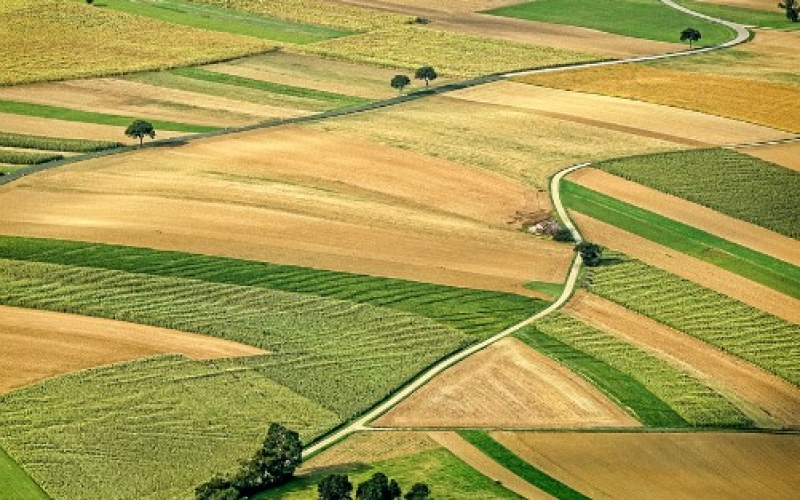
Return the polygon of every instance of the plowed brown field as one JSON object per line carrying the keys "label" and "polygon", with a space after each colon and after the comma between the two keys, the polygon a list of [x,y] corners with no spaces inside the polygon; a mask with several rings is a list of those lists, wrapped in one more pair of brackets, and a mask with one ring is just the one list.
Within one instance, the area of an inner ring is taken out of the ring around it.
{"label": "plowed brown field", "polygon": [[221,255],[491,289],[525,292],[521,285],[532,280],[558,282],[564,279],[572,253],[569,247],[521,233],[508,223],[517,211],[535,210],[536,192],[500,176],[368,142],[297,128],[280,128],[207,139],[171,149],[154,148],[91,161],[30,177],[0,189],[4,209],[0,215],[0,233],[93,241]]}
{"label": "plowed brown field", "polygon": [[[0,113],[0,130],[5,132],[56,137],[103,140],[123,142],[130,144],[138,143],[137,139],[132,139],[124,135],[124,127],[52,119],[4,113]],[[155,135],[157,139],[175,137],[187,134],[180,132],[165,132],[158,130]]]}
{"label": "plowed brown field", "polygon": [[790,169],[800,171],[800,142],[796,142],[786,144],[752,147],[739,149],[738,151],[778,164]]}
{"label": "plowed brown field", "polygon": [[701,498],[711,500],[783,500],[795,497],[800,485],[797,457],[800,449],[800,435],[786,435],[717,433],[664,433],[642,434],[495,432],[492,436],[531,464],[591,498],[599,500],[609,499],[694,500]]}
{"label": "plowed brown field", "polygon": [[639,426],[638,422],[618,407],[588,382],[551,359],[535,351],[517,339],[506,338],[477,353],[439,375],[389,412],[375,421],[374,426],[399,427],[596,427]]}
{"label": "plowed brown field", "polygon": [[568,304],[567,310],[585,322],[603,330],[617,335],[632,344],[654,353],[681,367],[731,399],[747,415],[761,426],[785,428],[800,428],[800,388],[705,343],[629,310],[619,305],[584,291],[579,291]]}
{"label": "plowed brown field", "polygon": [[572,212],[572,216],[586,238],[627,254],[642,261],[692,281],[791,322],[800,323],[800,301],[765,286],[746,279],[713,265],[668,248],[582,214]]}
{"label": "plowed brown field", "polygon": [[503,81],[459,91],[448,95],[457,98],[486,103],[517,107],[544,113],[550,116],[639,135],[691,145],[724,144],[777,139],[791,137],[790,134],[765,127],[743,122],[676,108],[612,97],[565,91],[508,81]]}
{"label": "plowed brown field", "polygon": [[265,351],[246,345],[207,336],[117,321],[60,313],[0,306],[0,376],[0,393],[8,391],[53,376],[101,365],[164,354],[182,354],[193,359],[207,359],[265,354]]}
{"label": "plowed brown field", "polygon": [[766,229],[720,213],[708,208],[650,188],[594,168],[584,168],[569,175],[568,180],[620,200],[694,227],[749,248],[796,265],[800,267],[800,242]]}

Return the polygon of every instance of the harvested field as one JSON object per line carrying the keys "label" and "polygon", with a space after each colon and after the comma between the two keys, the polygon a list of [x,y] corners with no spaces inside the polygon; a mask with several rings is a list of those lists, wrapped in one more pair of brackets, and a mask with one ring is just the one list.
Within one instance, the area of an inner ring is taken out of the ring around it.
{"label": "harvested field", "polygon": [[738,151],[764,160],[769,161],[796,171],[800,171],[800,142],[793,143],[737,149]]}
{"label": "harvested field", "polygon": [[558,90],[507,81],[503,81],[454,92],[451,97],[491,104],[510,106],[527,109],[557,118],[628,133],[688,145],[697,146],[780,139],[791,135],[773,129],[690,111],[611,97]]}
{"label": "harvested field", "polygon": [[2,233],[110,243],[229,256],[449,284],[530,294],[521,285],[532,280],[561,282],[572,256],[570,248],[515,231],[509,223],[517,210],[534,211],[536,192],[499,176],[359,140],[297,128],[281,128],[214,138],[167,150],[145,150],[92,161],[46,173],[3,188]]}
{"label": "harvested field", "polygon": [[[2,123],[2,131],[20,134],[40,135],[45,133],[49,136],[55,137],[85,139],[123,142],[129,144],[138,144],[138,139],[132,139],[124,135],[125,127],[54,119],[39,117],[4,113],[0,113],[0,123]],[[182,132],[168,132],[156,131],[158,139],[187,135]]]}
{"label": "harvested field", "polygon": [[[701,76],[691,72],[630,64],[603,67],[519,77],[516,81],[568,90],[620,97],[677,107],[730,118],[796,133],[800,132],[800,114],[790,112],[798,90],[792,85],[762,82],[727,76],[705,74]],[[787,137],[787,134],[774,134],[770,137],[763,134],[745,136],[743,142],[749,142]],[[715,88],[714,99],[708,99],[708,88]],[[702,79],[703,85],[697,85],[698,79]]]}
{"label": "harvested field", "polygon": [[517,339],[508,338],[500,341],[447,370],[373,423],[377,426],[396,427],[578,427],[639,426],[638,422],[627,414],[588,382],[549,358],[536,352]]}
{"label": "harvested field", "polygon": [[372,463],[385,461],[439,448],[439,445],[424,432],[404,431],[390,432],[361,432],[353,435],[345,440],[304,462],[298,470],[298,475],[308,475],[320,472],[330,467],[358,463]]}
{"label": "harvested field", "polygon": [[[647,151],[662,151],[673,150],[679,145],[675,143],[543,116],[533,110],[441,97],[434,97],[368,113],[338,118],[307,125],[314,129],[332,131],[359,138],[369,138],[378,142],[498,173],[544,190],[548,183],[548,177],[559,168],[590,159],[621,157]],[[545,208],[550,203],[543,192],[538,202]]]}
{"label": "harvested field", "polygon": [[622,252],[646,263],[660,268],[723,294],[761,310],[794,323],[800,324],[800,301],[767,287],[724,270],[714,265],[686,255],[679,251],[673,250],[582,214],[572,212],[571,215],[587,239]]}
{"label": "harvested field", "polygon": [[594,168],[586,168],[569,175],[568,180],[583,186],[666,217],[670,218],[795,265],[800,267],[800,242],[794,239],[702,206],[622,178]]}
{"label": "harvested field", "polygon": [[779,500],[794,497],[800,485],[800,477],[797,473],[797,451],[800,446],[800,436],[789,435],[717,433],[637,434],[493,432],[492,437],[541,470],[594,499],[631,498],[646,498],[656,500],[693,499],[746,500],[752,499]]}
{"label": "harvested field", "polygon": [[777,377],[707,344],[600,297],[580,290],[567,306],[568,311],[585,322],[607,332],[612,333],[633,345],[651,352],[682,368],[730,399],[750,418],[759,426],[785,428],[800,428],[800,389]]}
{"label": "harvested field", "polygon": [[0,306],[0,338],[4,347],[0,361],[0,393],[8,391],[53,376],[102,365],[163,354],[181,354],[193,359],[209,359],[248,356],[266,354],[263,350],[250,346],[213,337],[135,324],[68,314]]}

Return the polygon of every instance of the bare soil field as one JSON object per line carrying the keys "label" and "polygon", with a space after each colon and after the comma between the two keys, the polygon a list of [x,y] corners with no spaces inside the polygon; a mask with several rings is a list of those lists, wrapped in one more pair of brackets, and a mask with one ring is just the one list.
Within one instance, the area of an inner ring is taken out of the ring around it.
{"label": "bare soil field", "polygon": [[530,293],[521,286],[531,280],[555,282],[563,280],[573,254],[568,246],[524,234],[509,223],[517,210],[531,210],[537,194],[521,185],[496,175],[368,142],[289,126],[208,139],[173,148],[153,148],[90,161],[30,177],[0,189],[4,209],[0,218],[1,233],[112,243],[213,254],[473,287]]}
{"label": "bare soil field", "polygon": [[439,445],[423,432],[409,431],[388,431],[386,432],[360,432],[303,462],[297,472],[299,476],[312,474],[328,467],[359,463],[373,463],[409,455],[420,452],[439,448]]}
{"label": "bare soil field", "polygon": [[302,114],[296,110],[256,104],[220,97],[172,89],[112,78],[104,78],[39,84],[0,88],[0,99],[64,107],[102,113],[133,116],[195,124],[218,126],[242,126],[273,118],[285,118]]}
{"label": "bare soil field", "polygon": [[532,485],[487,456],[477,448],[465,440],[455,432],[449,431],[441,432],[431,432],[427,434],[435,441],[455,455],[464,462],[486,476],[498,482],[508,489],[527,499],[553,500],[553,497]]}
{"label": "bare soil field", "polygon": [[738,149],[739,152],[745,153],[780,165],[793,170],[800,171],[800,142],[795,142],[786,144],[753,147]]}
{"label": "bare soil field", "polygon": [[797,454],[800,447],[800,435],[786,435],[721,433],[630,433],[626,434],[578,433],[494,432],[491,436],[541,470],[594,499],[645,498],[656,500],[694,499],[745,500],[755,499],[780,500],[795,497],[800,485],[800,476],[797,469]]}
{"label": "bare soil field", "polygon": [[602,330],[615,334],[631,344],[654,353],[687,371],[727,397],[760,426],[783,428],[800,428],[800,389],[775,376],[703,342],[595,295],[580,290],[569,303],[566,309],[581,320]]}
{"label": "bare soil field", "polygon": [[[544,116],[535,110],[443,97],[433,97],[369,113],[347,116],[307,125],[311,128],[345,134],[352,137],[363,138],[498,173],[544,190],[548,184],[549,176],[560,168],[583,161],[618,157],[649,152],[674,150],[678,147],[676,143]],[[542,207],[549,205],[546,195],[542,194],[540,202]]]}
{"label": "bare soil field", "polygon": [[776,7],[776,3],[769,0],[699,0],[706,3],[710,3],[724,5],[728,5],[736,7],[749,8],[758,10],[773,11]]}
{"label": "bare soil field", "polygon": [[509,0],[477,0],[462,2],[454,0],[447,0],[443,2],[426,2],[419,0],[335,0],[342,4],[353,5],[423,17],[431,21],[436,28],[459,33],[482,36],[601,55],[608,57],[624,57],[671,52],[684,49],[681,45],[669,43],[637,39],[584,28],[481,14],[477,12],[520,2]]}
{"label": "bare soil field", "polygon": [[769,128],[686,110],[617,98],[527,85],[509,81],[504,81],[454,92],[451,97],[499,105],[512,106],[544,113],[566,120],[574,120],[581,124],[589,120],[589,124],[638,135],[698,146],[778,139],[791,136],[786,133]]}
{"label": "bare soil field", "polygon": [[[53,119],[4,113],[0,113],[0,131],[22,134],[41,135],[56,137],[116,141],[131,144],[137,144],[138,140],[130,138],[124,135],[125,127]],[[187,134],[182,132],[156,131],[157,139],[181,136]]]}
{"label": "bare soil field", "polygon": [[250,346],[207,336],[123,322],[62,313],[0,306],[0,342],[4,346],[0,354],[0,394],[46,378],[96,366],[165,354],[182,354],[193,359],[208,359],[247,356],[266,354],[263,350]]}
{"label": "bare soil field", "polygon": [[572,216],[587,239],[622,252],[651,265],[661,268],[759,309],[794,323],[800,323],[800,301],[765,286],[746,279],[715,266],[663,246],[582,214],[573,212]]}
{"label": "bare soil field", "polygon": [[[517,78],[521,82],[568,90],[620,97],[692,110],[739,120],[790,132],[800,132],[800,114],[791,112],[797,93],[797,88],[791,85],[756,81],[736,77],[705,74],[633,64],[625,64],[563,72],[534,75]],[[768,132],[762,129],[762,133],[750,135],[744,134],[742,142],[775,139],[788,136],[785,134],[774,134],[771,138]],[[709,99],[708,88],[714,88],[714,99]],[[683,125],[678,122],[676,128]],[[703,85],[697,84],[702,79]]]}
{"label": "bare soil field", "polygon": [[583,186],[666,217],[670,218],[779,259],[800,266],[800,242],[794,239],[720,213],[708,208],[650,188],[594,168],[584,168],[568,176],[568,180]]}
{"label": "bare soil field", "polygon": [[507,338],[477,353],[439,375],[389,412],[376,420],[372,425],[387,427],[580,427],[639,426],[638,422],[627,414],[587,381],[549,358],[538,353],[517,339]]}

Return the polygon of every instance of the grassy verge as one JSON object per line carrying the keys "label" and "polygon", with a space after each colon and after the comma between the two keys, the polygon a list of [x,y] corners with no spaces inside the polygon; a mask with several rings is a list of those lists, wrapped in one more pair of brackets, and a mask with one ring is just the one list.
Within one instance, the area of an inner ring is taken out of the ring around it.
{"label": "grassy verge", "polygon": [[346,106],[364,104],[371,101],[362,98],[318,90],[280,84],[249,78],[195,68],[183,68],[170,71],[178,75],[199,80],[258,90],[278,94],[326,102],[336,106]]}
{"label": "grassy verge", "polygon": [[0,163],[3,163],[15,165],[36,165],[56,160],[62,159],[64,155],[58,154],[23,151],[7,150],[0,150]]}
{"label": "grassy verge", "polygon": [[544,333],[535,326],[530,326],[515,334],[518,338],[536,350],[556,360],[588,380],[634,416],[646,426],[656,427],[678,428],[691,426],[687,421],[634,377],[614,367],[602,360]]}
{"label": "grassy verge", "polygon": [[780,260],[758,252],[692,227],[567,181],[562,184],[562,198],[567,207],[659,244],[707,262],[796,298],[800,298],[800,268]]}
{"label": "grassy verge", "polygon": [[589,498],[533,466],[519,457],[489,436],[485,431],[475,430],[458,431],[462,437],[485,454],[521,478],[554,497],[561,500],[589,500]]}
{"label": "grassy verge", "polygon": [[50,500],[50,498],[30,477],[0,446],[0,488],[2,488],[2,495],[4,500]]}
{"label": "grassy verge", "polygon": [[[775,8],[771,10],[763,10],[739,7],[687,0],[676,0],[677,3],[692,10],[709,16],[734,22],[747,26],[751,26],[793,30],[800,29],[800,23],[794,23],[787,19],[784,10],[779,8]],[[777,3],[775,1],[771,6],[776,7]]]}
{"label": "grassy verge", "polygon": [[591,283],[588,288],[594,293],[662,323],[697,338],[770,371],[796,385],[800,385],[800,344],[796,341],[800,335],[800,325],[795,325],[689,281],[620,254],[609,253],[614,262],[593,268]]}
{"label": "grassy verge", "polygon": [[[0,112],[22,115],[79,122],[100,124],[126,127],[138,118],[77,110],[53,106],[3,100],[0,100]],[[199,133],[219,130],[219,127],[215,127],[158,120],[148,120],[154,127],[156,131],[163,130],[192,133]],[[119,135],[123,135],[124,130],[121,130]]]}
{"label": "grassy verge", "polygon": [[638,156],[599,162],[596,167],[627,179],[708,207],[733,217],[738,218],[794,238],[800,238],[800,179],[800,173],[738,152],[724,149],[707,149]]}
{"label": "grassy verge", "polygon": [[0,146],[55,151],[78,152],[92,152],[105,150],[123,146],[122,142],[103,141],[79,139],[74,139],[10,133],[6,132],[0,132]]}
{"label": "grassy verge", "polygon": [[326,27],[288,21],[220,7],[176,0],[147,0],[141,1],[119,0],[101,0],[95,4],[95,8],[105,8],[158,20],[164,22],[213,31],[222,32],[296,44],[312,43],[349,34],[349,32]]}
{"label": "grassy verge", "polygon": [[554,299],[555,298],[561,295],[564,287],[564,283],[554,283],[535,281],[524,284],[525,288],[541,293],[550,297]]}
{"label": "grassy verge", "polygon": [[656,0],[598,0],[588,4],[579,0],[539,0],[486,11],[491,14],[509,17],[585,27],[631,37],[678,43],[681,31],[690,25],[702,33],[701,44],[706,45],[716,45],[733,38],[733,31],[721,25],[700,19],[670,8]]}

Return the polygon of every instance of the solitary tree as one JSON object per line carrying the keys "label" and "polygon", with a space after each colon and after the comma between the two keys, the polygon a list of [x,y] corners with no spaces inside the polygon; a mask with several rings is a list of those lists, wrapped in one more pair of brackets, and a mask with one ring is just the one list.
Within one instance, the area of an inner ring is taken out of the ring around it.
{"label": "solitary tree", "polygon": [[785,9],[786,17],[793,22],[797,22],[800,17],[800,3],[796,0],[785,0],[778,4],[779,7]]}
{"label": "solitary tree", "polygon": [[592,267],[599,265],[602,259],[602,247],[594,243],[586,242],[581,242],[574,247],[574,251],[579,252],[583,261],[587,266]]}
{"label": "solitary tree", "polygon": [[424,66],[417,69],[415,73],[415,78],[426,81],[425,82],[427,88],[430,82],[438,78],[438,75],[432,66]]}
{"label": "solitary tree", "polygon": [[410,78],[405,75],[395,75],[392,79],[390,83],[391,86],[401,92],[402,92],[403,88],[410,84],[411,82]]}
{"label": "solitary tree", "polygon": [[690,48],[692,48],[693,43],[701,39],[701,33],[697,30],[691,27],[685,29],[681,32],[680,39],[682,41],[686,41],[688,40],[690,44]]}
{"label": "solitary tree", "polygon": [[155,138],[155,130],[152,124],[143,120],[136,120],[129,125],[125,131],[125,135],[132,138],[139,138],[141,147],[143,140],[143,136],[148,136],[152,139]]}
{"label": "solitary tree", "polygon": [[353,486],[349,480],[348,476],[343,474],[332,474],[325,477],[318,485],[318,492],[319,500],[352,500],[351,494],[353,489]]}
{"label": "solitary tree", "polygon": [[430,490],[427,484],[423,483],[415,483],[411,488],[405,495],[405,500],[432,500],[432,497],[430,495]]}

